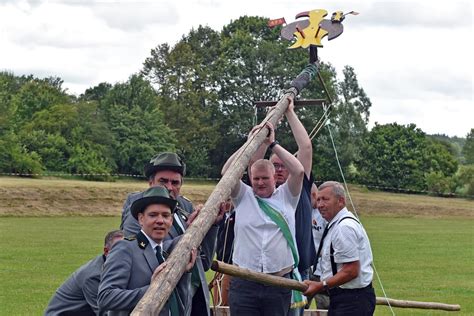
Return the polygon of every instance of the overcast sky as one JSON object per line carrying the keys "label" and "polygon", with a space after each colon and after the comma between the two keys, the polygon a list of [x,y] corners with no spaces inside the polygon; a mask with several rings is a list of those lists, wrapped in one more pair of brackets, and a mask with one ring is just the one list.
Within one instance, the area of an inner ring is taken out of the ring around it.
{"label": "overcast sky", "polygon": [[200,25],[207,25],[218,31],[225,25],[244,15],[274,18],[284,17],[289,24],[299,12],[316,9],[326,9],[330,14],[336,10],[361,12],[359,16],[348,16],[344,22],[345,30],[340,37],[330,42],[323,38],[324,47],[319,54],[323,61],[332,63],[340,74],[344,64],[354,67],[360,83],[372,101],[370,127],[376,122],[381,124],[395,122],[402,124],[414,123],[428,134],[442,133],[452,136],[465,137],[474,124],[473,89],[473,6],[467,1],[412,0],[408,1],[297,1],[239,0],[235,1],[195,0],[152,0],[130,1],[124,0],[106,1],[80,0],[48,1],[0,0],[0,70],[10,71],[17,75],[32,74],[37,77],[57,76],[63,79],[69,93],[80,94],[86,89],[105,81],[113,83],[126,81],[131,74],[138,72],[151,49],[165,42],[175,44],[181,37]]}

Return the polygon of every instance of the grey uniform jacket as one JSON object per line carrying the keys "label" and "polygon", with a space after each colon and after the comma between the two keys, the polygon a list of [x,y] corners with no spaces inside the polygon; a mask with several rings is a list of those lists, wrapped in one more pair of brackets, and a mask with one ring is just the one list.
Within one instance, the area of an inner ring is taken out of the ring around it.
{"label": "grey uniform jacket", "polygon": [[82,266],[77,270],[59,287],[49,303],[48,307],[45,311],[45,315],[94,315],[98,314],[97,297],[101,271],[105,260],[105,256],[99,255]]}
{"label": "grey uniform jacket", "polygon": [[[198,270],[201,285],[194,295],[191,290],[189,294],[192,299],[192,309],[182,316],[210,316],[210,297],[205,273],[210,267],[215,254],[218,229],[218,225],[213,225],[204,238],[201,244],[201,250],[198,254],[195,266]],[[137,234],[141,228],[137,220],[131,215],[130,208],[133,202],[143,196],[143,192],[136,192],[128,195],[123,207],[122,215],[122,219],[120,227],[124,232],[125,236]],[[193,206],[191,202],[182,196],[178,196],[178,209],[175,213],[173,226],[170,230],[168,238],[172,239],[182,234],[182,232],[177,230],[175,222],[179,221],[181,227],[187,228],[186,219],[185,217],[190,215],[193,211]]]}
{"label": "grey uniform jacket", "polygon": [[[98,299],[98,304],[101,314],[114,315],[127,315],[132,312],[135,307],[148,289],[151,279],[152,274],[159,265],[154,249],[149,245],[149,241],[144,234],[140,232],[136,237],[129,237],[116,243],[107,258],[101,277],[101,282],[99,286]],[[190,273],[184,273],[176,287],[179,311],[179,315],[185,315],[190,307],[190,303],[188,299],[188,294],[190,290]],[[163,244],[164,256],[167,257],[179,239],[167,241]],[[167,303],[160,312],[160,316],[169,316],[169,304]]]}

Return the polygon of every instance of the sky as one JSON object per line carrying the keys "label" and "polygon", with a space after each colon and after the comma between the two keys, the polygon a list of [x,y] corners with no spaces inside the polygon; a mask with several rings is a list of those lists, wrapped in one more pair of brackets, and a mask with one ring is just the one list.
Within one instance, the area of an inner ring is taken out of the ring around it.
{"label": "sky", "polygon": [[163,43],[175,44],[193,28],[203,25],[220,32],[224,26],[244,15],[274,18],[284,17],[289,24],[299,12],[323,8],[330,14],[335,11],[358,11],[359,16],[348,15],[344,21],[344,33],[337,39],[330,41],[323,39],[323,48],[319,50],[320,60],[333,64],[340,77],[344,65],[351,65],[355,70],[359,83],[372,101],[369,128],[376,123],[414,124],[428,134],[444,134],[451,136],[465,137],[474,125],[473,82],[473,5],[468,0],[401,0],[397,1],[373,0],[320,1],[240,0],[236,1],[216,0],[110,0],[55,0],[0,0],[0,71],[9,71],[16,75],[31,74],[40,78],[54,76],[64,80],[63,88],[69,93],[78,95],[101,82],[117,83],[126,81],[130,75],[139,71],[152,49]]}

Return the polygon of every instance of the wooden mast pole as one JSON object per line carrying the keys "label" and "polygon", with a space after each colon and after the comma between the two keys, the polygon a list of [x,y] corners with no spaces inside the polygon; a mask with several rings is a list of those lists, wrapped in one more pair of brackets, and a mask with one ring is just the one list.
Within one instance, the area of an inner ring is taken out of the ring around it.
{"label": "wooden mast pole", "polygon": [[[252,156],[263,142],[267,134],[267,129],[263,128],[246,141],[246,143],[240,148],[240,152],[235,158],[233,163],[228,169],[216,186],[198,215],[187,229],[166,262],[166,267],[152,280],[148,289],[145,294],[136,306],[131,315],[135,316],[142,315],[158,315],[168,299],[184,272],[190,256],[191,249],[198,248],[217,216],[220,203],[226,201],[230,194],[231,190],[238,182],[241,178]],[[296,97],[319,71],[316,60],[310,58],[310,62],[295,79],[291,82],[290,87],[281,98],[277,104],[269,111],[262,123],[269,122],[276,126],[279,120],[289,106],[288,97]],[[317,49],[314,47],[310,49],[310,56],[312,50]]]}

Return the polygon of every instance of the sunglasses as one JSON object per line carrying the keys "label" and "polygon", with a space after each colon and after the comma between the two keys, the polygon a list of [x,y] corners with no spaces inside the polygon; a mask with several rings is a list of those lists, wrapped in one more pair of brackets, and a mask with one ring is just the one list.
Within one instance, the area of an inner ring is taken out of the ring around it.
{"label": "sunglasses", "polygon": [[277,163],[273,164],[273,165],[276,171],[277,170],[286,170],[286,167],[282,164],[278,164]]}

